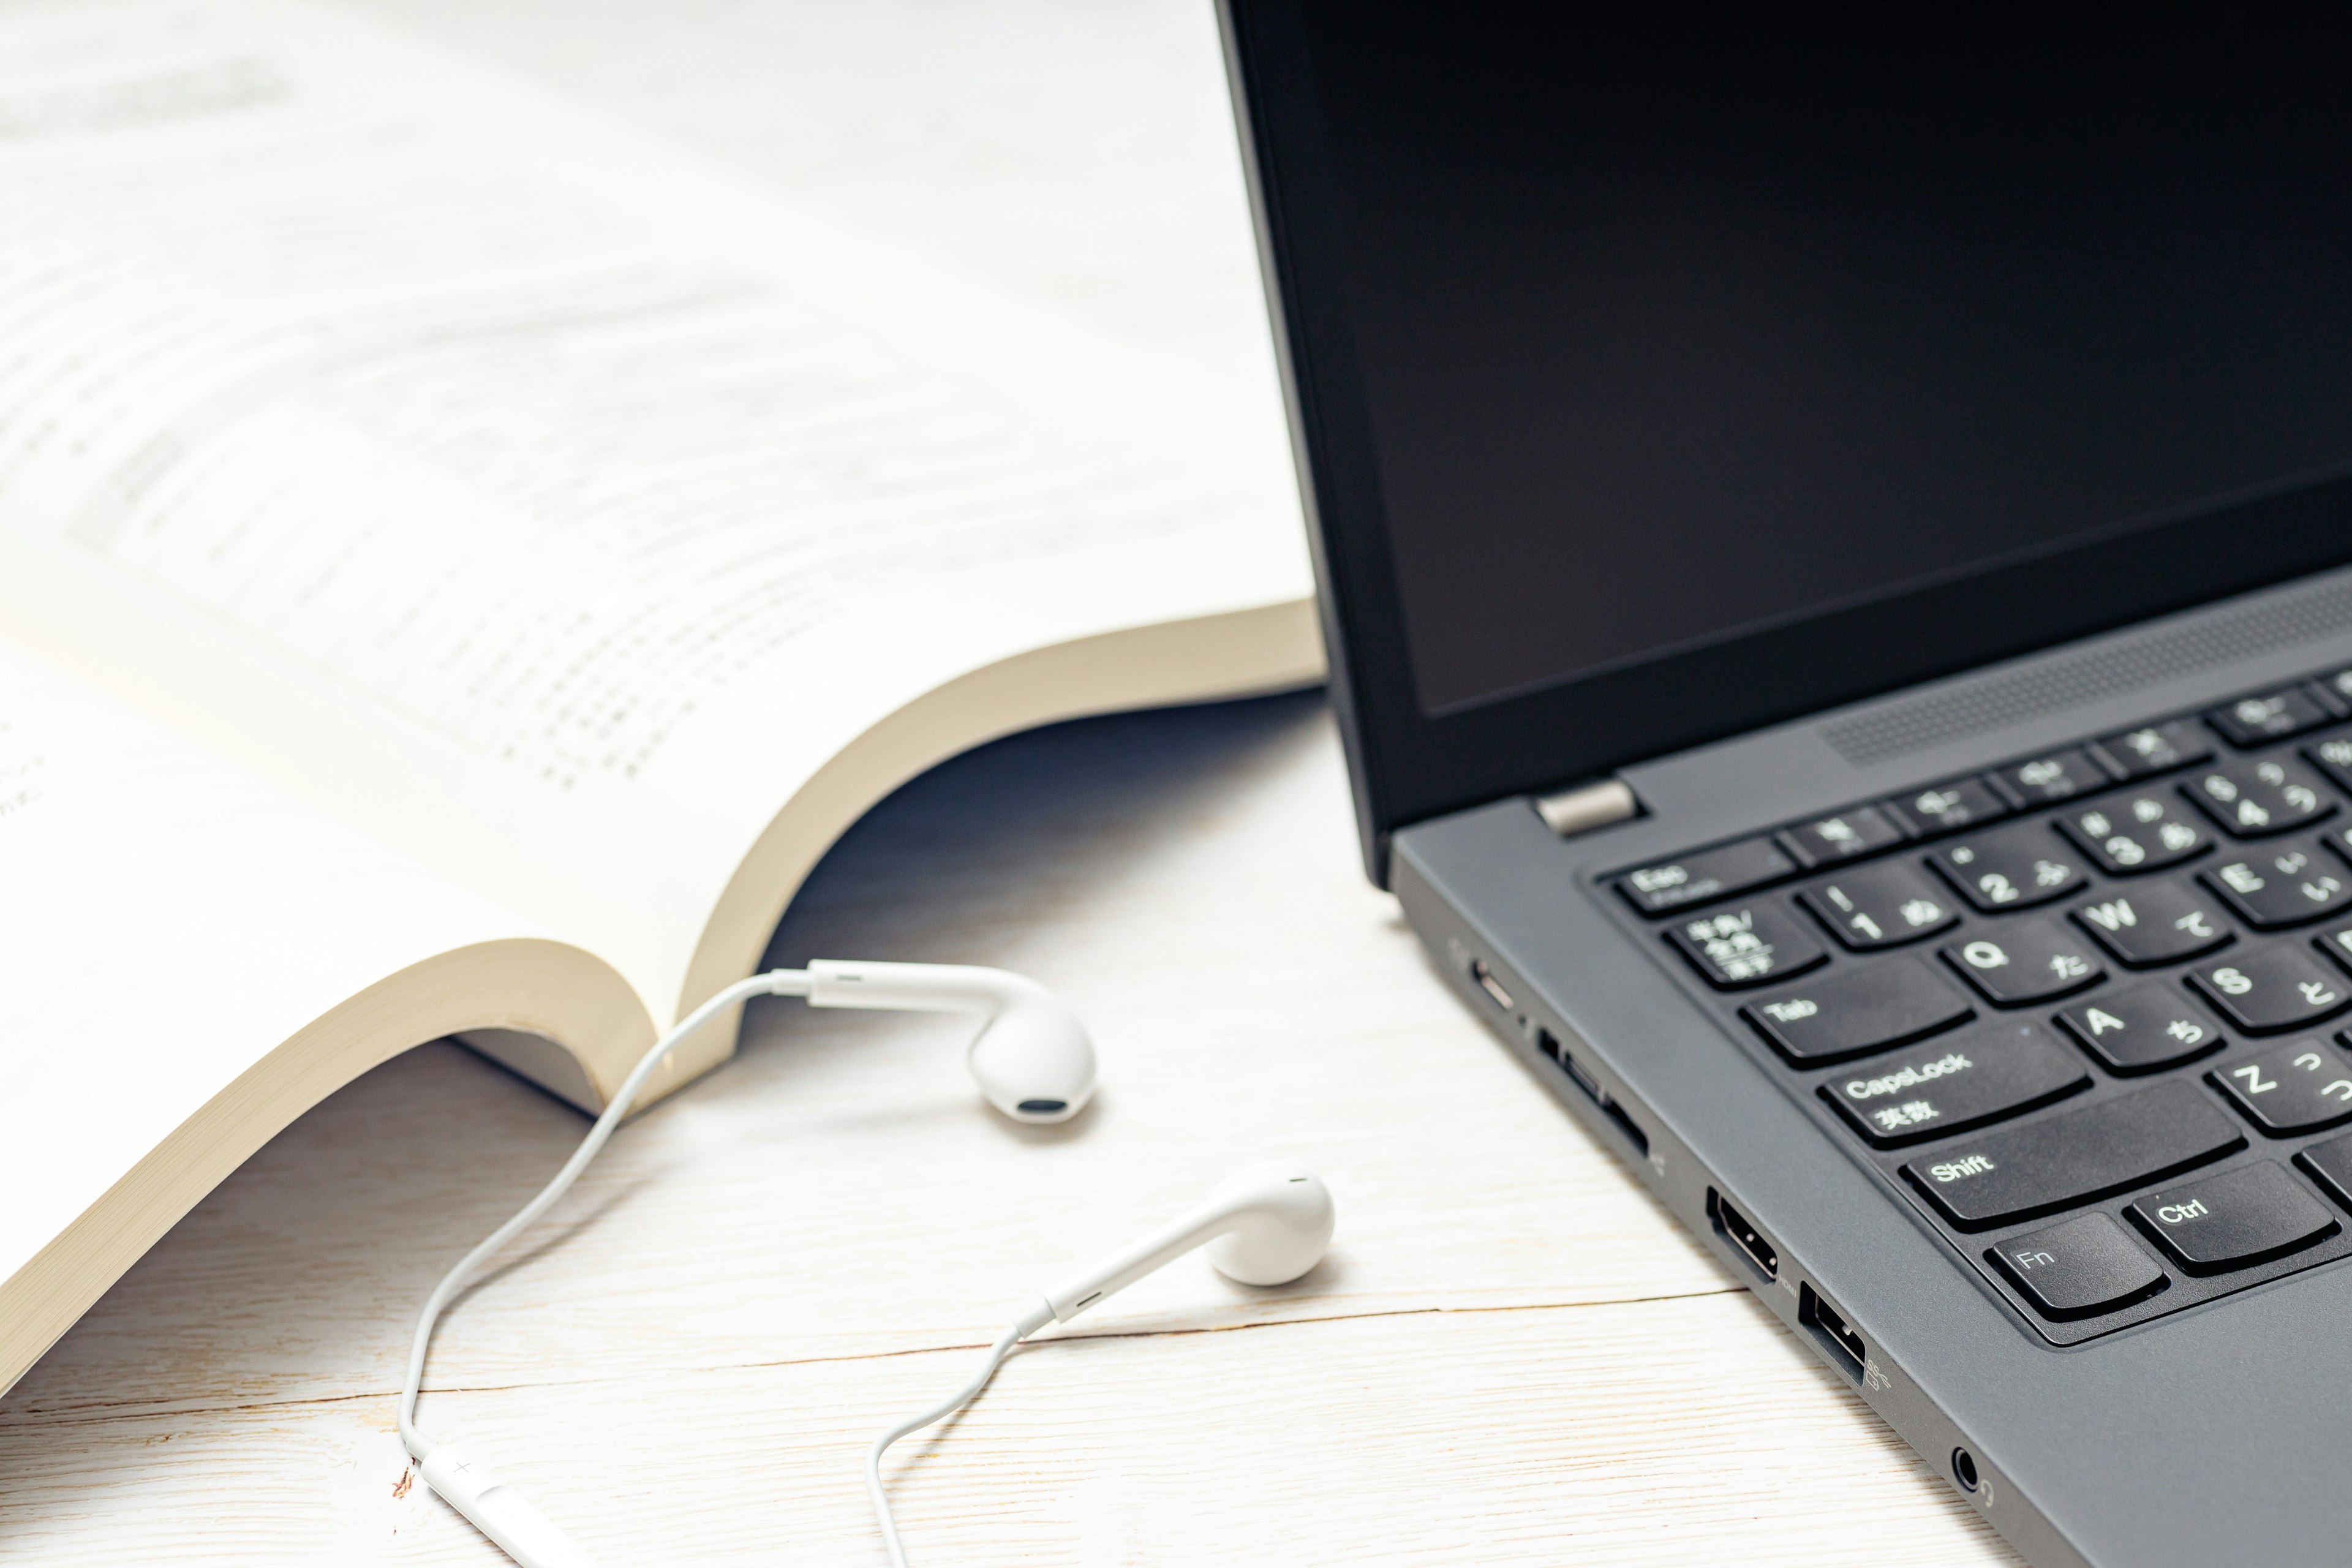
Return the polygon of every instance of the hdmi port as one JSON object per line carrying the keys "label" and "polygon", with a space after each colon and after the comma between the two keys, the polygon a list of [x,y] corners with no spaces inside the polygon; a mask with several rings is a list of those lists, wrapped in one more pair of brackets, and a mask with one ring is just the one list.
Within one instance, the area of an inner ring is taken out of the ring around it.
{"label": "hdmi port", "polygon": [[1709,1188],[1707,1203],[1714,1226],[1767,1279],[1777,1279],[1779,1268],[1777,1251],[1749,1222],[1714,1189]]}

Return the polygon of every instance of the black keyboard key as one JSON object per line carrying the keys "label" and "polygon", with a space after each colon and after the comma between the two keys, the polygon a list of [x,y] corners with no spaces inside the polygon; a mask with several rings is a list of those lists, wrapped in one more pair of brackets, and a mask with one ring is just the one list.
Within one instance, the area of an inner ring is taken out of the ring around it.
{"label": "black keyboard key", "polygon": [[2319,1130],[2352,1119],[2352,1060],[2336,1047],[2315,1035],[2215,1068],[2206,1076],[2256,1127],[2275,1137]]}
{"label": "black keyboard key", "polygon": [[2340,714],[2352,714],[2352,668],[2318,678],[2310,684],[2322,701]]}
{"label": "black keyboard key", "polygon": [[2117,1222],[2105,1213],[2093,1212],[1995,1246],[1987,1254],[2042,1316],[2058,1321],[2092,1316],[2136,1302],[2168,1286],[2169,1279]]}
{"label": "black keyboard key", "polygon": [[1711,984],[1720,989],[1740,989],[1800,973],[1826,961],[1829,954],[1799,917],[1778,901],[1760,901],[1675,922],[1667,928],[1666,936]]}
{"label": "black keyboard key", "polygon": [[2352,925],[2339,924],[2331,927],[2314,939],[2314,946],[2338,964],[2352,971]]}
{"label": "black keyboard key", "polygon": [[1990,914],[2030,907],[2069,894],[2084,885],[2085,875],[2076,855],[2042,824],[2035,823],[1973,835],[1936,852],[1930,861],[1977,908]]}
{"label": "black keyboard key", "polygon": [[2070,994],[2105,979],[2105,968],[2088,942],[2053,921],[2037,918],[2003,923],[1964,942],[1956,942],[1941,950],[1944,958],[1995,1006],[2015,1007]]}
{"label": "black keyboard key", "polygon": [[1895,861],[1848,872],[1807,887],[1799,894],[1808,908],[1850,948],[1864,952],[1899,945],[1946,929],[1957,922],[1960,914],[1951,895],[1914,865]]}
{"label": "black keyboard key", "polygon": [[2244,1268],[2299,1251],[2336,1234],[2340,1227],[2335,1215],[2275,1163],[2263,1161],[2138,1199],[2126,1212],[2190,1274],[2212,1274]]}
{"label": "black keyboard key", "polygon": [[2321,965],[2311,954],[2294,947],[2273,947],[2234,956],[2229,962],[2194,970],[2188,976],[2192,986],[2219,1011],[2225,1022],[2249,1034],[2270,1034],[2306,1026],[2342,1011],[2352,1000],[2352,990],[2341,973]]}
{"label": "black keyboard key", "polygon": [[2021,805],[2028,807],[2057,802],[2108,787],[2113,781],[2106,770],[2084,749],[2071,749],[1997,770],[1991,776],[2000,787]]}
{"label": "black keyboard key", "polygon": [[2084,1204],[2173,1175],[2232,1153],[2246,1144],[2242,1128],[2192,1082],[2170,1081],[2102,1102],[1978,1134],[1903,1165],[1903,1173],[1957,1228],[1979,1229]]}
{"label": "black keyboard key", "polygon": [[2263,837],[2291,831],[2328,816],[2336,806],[2309,771],[2293,763],[2266,759],[2259,762],[2226,763],[2205,769],[2182,786],[2183,792],[2228,832],[2239,837]]}
{"label": "black keyboard key", "polygon": [[2201,878],[2241,919],[2261,930],[2279,930],[2323,919],[2352,905],[2352,871],[2334,857],[2322,852],[2315,839],[2270,847],[2258,853],[2213,866]]}
{"label": "black keyboard key", "polygon": [[1832,973],[1804,988],[1773,999],[1748,1004],[1740,1011],[1786,1058],[1800,1065],[1820,1065],[1914,1041],[1964,1023],[1974,1016],[1974,1008],[1959,992],[1917,958],[1906,956]]}
{"label": "black keyboard key", "polygon": [[2036,1024],[2011,1020],[1963,1032],[1835,1076],[1818,1089],[1869,1142],[1883,1149],[1952,1134],[2023,1112],[2083,1089],[2092,1080],[2081,1062]]}
{"label": "black keyboard key", "polygon": [[1863,806],[1786,830],[1780,836],[1781,846],[1805,868],[1818,868],[1875,852],[1904,841],[1904,832],[1874,807]]}
{"label": "black keyboard key", "polygon": [[2208,712],[2207,720],[2232,743],[2242,748],[2261,747],[2332,721],[2335,716],[2311,692],[2299,687],[2291,687],[2247,697]]}
{"label": "black keyboard key", "polygon": [[2147,984],[2076,1005],[2057,1014],[2058,1022],[2102,1065],[2121,1076],[2158,1070],[2210,1053],[2225,1042],[2221,1032],[2170,985]]}
{"label": "black keyboard key", "polygon": [[2352,790],[2352,734],[2326,738],[2306,748],[2304,754],[2341,789]]}
{"label": "black keyboard key", "polygon": [[2138,779],[2178,769],[2210,758],[2213,749],[2202,731],[2185,721],[2174,721],[2102,738],[2098,749],[2126,778]]}
{"label": "black keyboard key", "polygon": [[2145,968],[2181,962],[2210,952],[2234,940],[2234,929],[2222,918],[2218,901],[2201,889],[2183,883],[2160,882],[2137,886],[2076,907],[2073,917],[2120,962],[2129,967]]}
{"label": "black keyboard key", "polygon": [[1914,837],[1932,837],[2001,818],[2012,813],[2011,804],[1979,778],[1967,778],[1940,784],[1885,803],[1884,811]]}
{"label": "black keyboard key", "polygon": [[2208,834],[2173,802],[2152,791],[2105,798],[2095,805],[2061,813],[2055,820],[2062,832],[2110,875],[2126,876],[2162,869],[2203,853],[2212,843]]}
{"label": "black keyboard key", "polygon": [[2352,1210],[2352,1134],[2305,1148],[2297,1158],[2297,1163],[2318,1182],[2322,1189],[2340,1205]]}
{"label": "black keyboard key", "polygon": [[1617,879],[1618,890],[1642,912],[1654,917],[1695,903],[1735,895],[1794,874],[1798,868],[1793,860],[1769,837],[1758,837],[1632,871]]}

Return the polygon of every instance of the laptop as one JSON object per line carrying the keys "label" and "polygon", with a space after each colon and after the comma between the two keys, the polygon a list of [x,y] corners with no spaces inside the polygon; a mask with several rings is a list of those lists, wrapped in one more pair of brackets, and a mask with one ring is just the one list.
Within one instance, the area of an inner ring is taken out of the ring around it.
{"label": "laptop", "polygon": [[1364,856],[1465,1001],[1557,1098],[2021,1553],[2042,1568],[2352,1560],[2352,78],[2326,21],[2211,12],[1830,11],[1224,0],[1224,24],[1305,487]]}

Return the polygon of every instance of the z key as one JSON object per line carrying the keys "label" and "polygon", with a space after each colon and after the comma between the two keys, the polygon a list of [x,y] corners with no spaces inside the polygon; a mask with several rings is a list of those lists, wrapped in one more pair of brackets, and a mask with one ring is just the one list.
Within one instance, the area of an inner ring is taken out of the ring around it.
{"label": "z key", "polygon": [[2284,1136],[2322,1129],[2352,1119],[2352,1059],[2316,1037],[2310,1037],[2210,1072],[2207,1078],[2247,1119],[2271,1136]]}

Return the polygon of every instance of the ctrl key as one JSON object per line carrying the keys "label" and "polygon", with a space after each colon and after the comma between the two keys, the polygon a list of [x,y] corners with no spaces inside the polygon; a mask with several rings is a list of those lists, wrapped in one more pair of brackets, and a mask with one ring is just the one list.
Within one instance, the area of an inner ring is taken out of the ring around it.
{"label": "ctrl key", "polygon": [[2095,1211],[1990,1248],[1987,1255],[2042,1316],[2058,1321],[2115,1310],[2166,1289],[2168,1277],[2110,1215]]}

